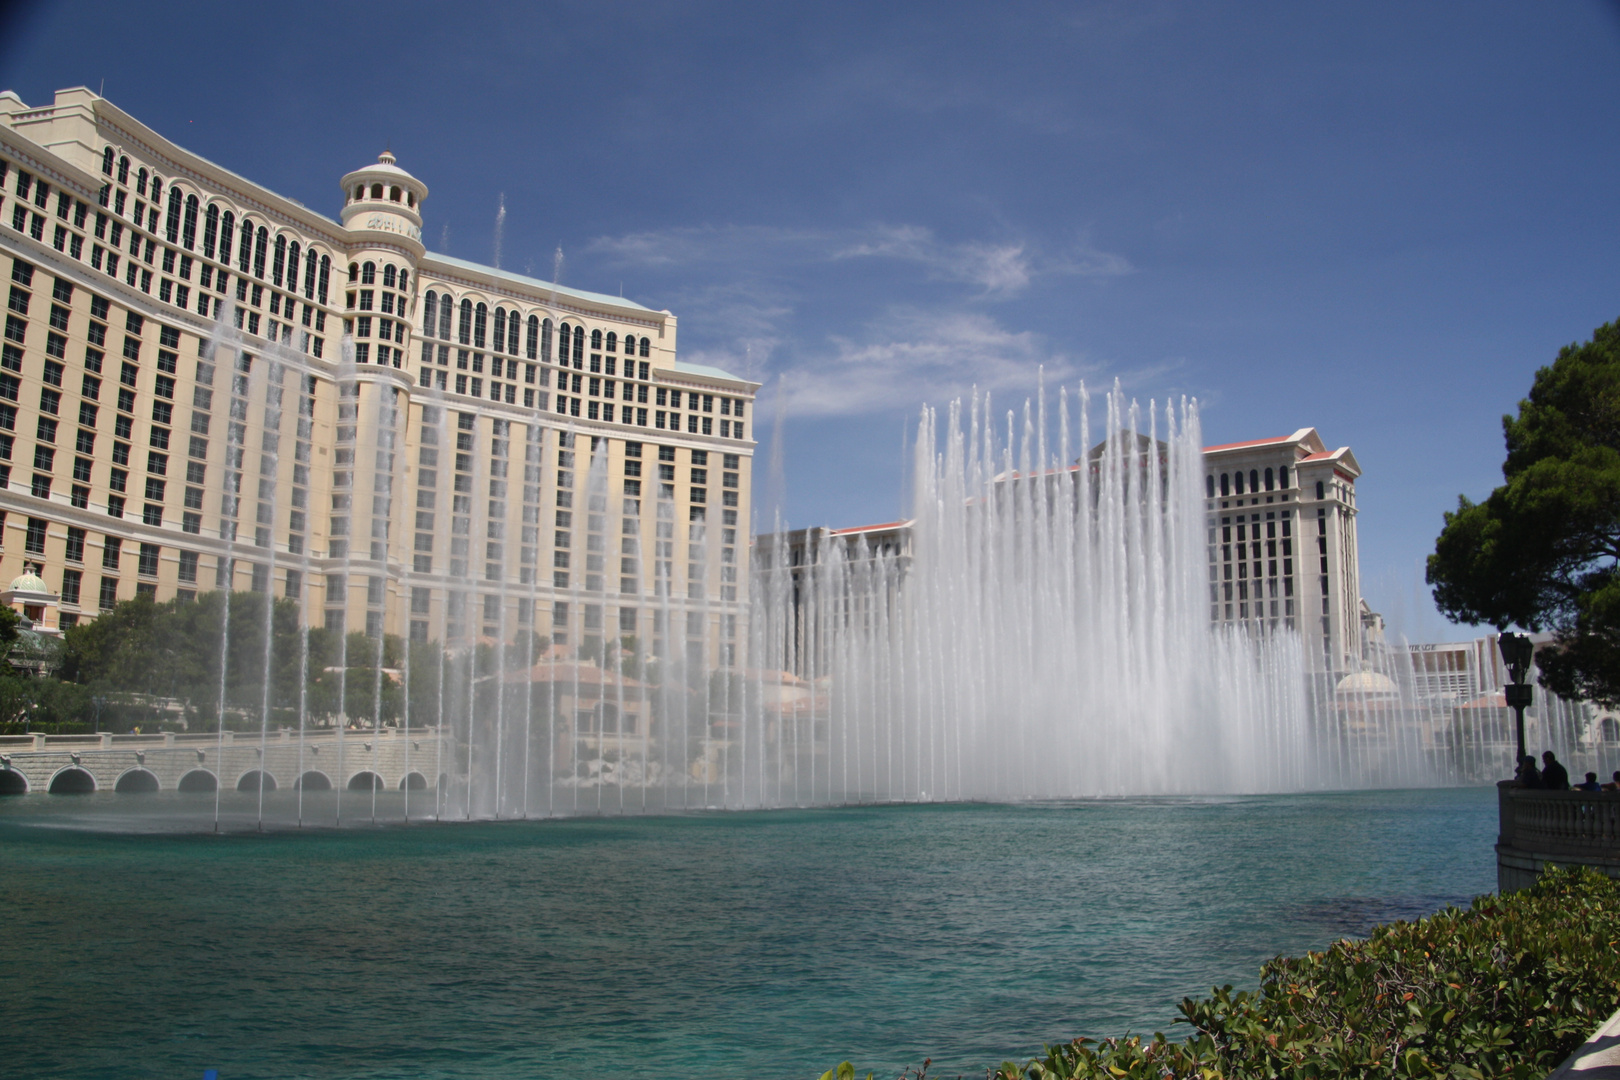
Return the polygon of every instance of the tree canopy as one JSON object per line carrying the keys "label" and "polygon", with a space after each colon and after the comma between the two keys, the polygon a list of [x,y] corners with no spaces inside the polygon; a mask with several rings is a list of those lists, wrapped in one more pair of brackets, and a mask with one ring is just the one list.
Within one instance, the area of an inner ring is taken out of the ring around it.
{"label": "tree canopy", "polygon": [[1537,652],[1541,684],[1565,697],[1620,703],[1620,436],[1620,321],[1597,328],[1591,341],[1564,347],[1552,365],[1538,370],[1528,398],[1520,402],[1518,417],[1503,416],[1507,453],[1503,468],[1505,482],[1479,504],[1460,496],[1457,510],[1445,514],[1445,526],[1428,561],[1427,578],[1440,611],[1456,622],[1552,631],[1555,643]]}

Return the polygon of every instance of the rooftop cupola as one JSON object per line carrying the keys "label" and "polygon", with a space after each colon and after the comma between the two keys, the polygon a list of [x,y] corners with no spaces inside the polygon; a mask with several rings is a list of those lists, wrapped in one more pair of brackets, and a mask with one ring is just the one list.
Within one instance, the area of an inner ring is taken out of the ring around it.
{"label": "rooftop cupola", "polygon": [[401,242],[421,255],[421,203],[429,194],[426,185],[398,166],[392,153],[384,151],[375,163],[349,173],[342,178],[345,200],[341,216],[342,223],[350,232],[380,234],[374,238],[379,242]]}

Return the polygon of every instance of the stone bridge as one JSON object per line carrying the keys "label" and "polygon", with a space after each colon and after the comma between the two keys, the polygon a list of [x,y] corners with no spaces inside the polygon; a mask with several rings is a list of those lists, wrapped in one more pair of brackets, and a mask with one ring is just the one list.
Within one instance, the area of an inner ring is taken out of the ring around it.
{"label": "stone bridge", "polygon": [[192,733],[51,735],[39,734],[0,736],[0,794],[178,791],[211,793],[222,782],[228,789],[248,791],[286,789],[322,790],[425,789],[434,785],[436,775],[458,776],[458,744],[449,732],[422,726],[405,734],[393,728],[360,731],[310,730],[301,739],[297,731],[282,730],[270,733],[263,743],[256,733]]}

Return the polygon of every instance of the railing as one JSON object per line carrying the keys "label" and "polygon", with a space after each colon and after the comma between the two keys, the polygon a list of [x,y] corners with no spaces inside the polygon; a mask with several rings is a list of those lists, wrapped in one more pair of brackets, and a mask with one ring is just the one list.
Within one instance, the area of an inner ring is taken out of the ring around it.
{"label": "railing", "polygon": [[1620,792],[1549,791],[1516,787],[1511,780],[1498,783],[1500,827],[1499,846],[1537,855],[1620,860]]}

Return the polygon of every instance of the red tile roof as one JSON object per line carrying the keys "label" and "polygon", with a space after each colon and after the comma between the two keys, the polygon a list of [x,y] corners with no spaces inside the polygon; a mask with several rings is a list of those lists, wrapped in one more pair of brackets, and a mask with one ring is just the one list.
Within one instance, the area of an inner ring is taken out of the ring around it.
{"label": "red tile roof", "polygon": [[1208,453],[1217,451],[1287,442],[1291,440],[1292,436],[1281,436],[1279,437],[1257,439],[1205,447],[1203,452]]}

